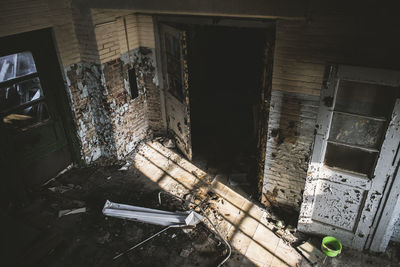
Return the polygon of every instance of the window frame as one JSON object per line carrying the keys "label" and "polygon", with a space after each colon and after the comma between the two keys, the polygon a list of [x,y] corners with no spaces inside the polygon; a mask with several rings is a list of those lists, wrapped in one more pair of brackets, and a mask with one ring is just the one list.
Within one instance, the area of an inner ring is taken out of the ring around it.
{"label": "window frame", "polygon": [[51,120],[51,116],[46,103],[45,104],[45,99],[46,99],[42,84],[40,79],[36,61],[33,52],[28,50],[24,50],[22,51],[13,51],[10,53],[0,56],[3,57],[17,54],[21,54],[27,52],[31,54],[33,62],[35,65],[35,72],[34,72],[13,78],[7,80],[0,83],[0,90],[5,90],[10,87],[15,86],[16,84],[31,80],[37,78],[39,81],[41,93],[40,97],[34,100],[23,103],[0,111],[0,117],[2,121],[9,115],[13,112],[18,111],[25,108],[32,107],[39,104],[43,104],[46,108],[47,112],[47,118],[39,121],[35,123],[32,123],[20,129],[23,131],[35,127],[46,124]]}
{"label": "window frame", "polygon": [[[336,98],[341,80],[351,81],[363,83],[367,83],[395,87],[399,87],[400,83],[398,79],[398,72],[394,71],[344,65],[328,64],[325,72],[321,94],[321,98],[316,125],[316,133],[312,151],[311,162],[317,165],[321,168],[345,176],[347,175],[356,176],[363,179],[372,179],[376,163],[379,156],[380,150],[385,134],[380,141],[379,147],[374,165],[371,169],[370,174],[364,174],[340,168],[331,167],[325,164],[325,159],[331,130],[333,117],[335,110]],[[386,120],[386,124],[384,127],[384,132],[386,132],[389,120]]]}

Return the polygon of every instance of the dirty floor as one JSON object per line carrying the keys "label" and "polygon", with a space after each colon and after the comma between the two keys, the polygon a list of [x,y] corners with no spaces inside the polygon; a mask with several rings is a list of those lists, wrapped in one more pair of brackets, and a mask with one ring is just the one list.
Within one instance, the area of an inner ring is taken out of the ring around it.
{"label": "dirty floor", "polygon": [[[157,142],[149,142],[139,146],[137,152],[131,157],[123,170],[119,170],[120,166],[104,167],[74,168],[43,187],[30,191],[30,203],[23,207],[15,207],[6,214],[2,214],[2,243],[7,245],[1,250],[4,266],[216,266],[229,254],[229,247],[219,238],[210,222],[206,220],[194,229],[170,229],[146,243],[114,261],[113,257],[162,229],[163,227],[104,216],[101,211],[106,200],[134,205],[167,210],[171,211],[193,209],[207,216],[218,231],[229,243],[232,249],[232,254],[224,266],[310,266],[309,262],[293,247],[309,238],[304,235],[299,235],[286,224],[276,226],[277,219],[238,188],[230,186],[226,176],[208,173]],[[326,260],[316,265],[321,266],[399,266],[399,246],[391,245],[387,253],[380,255],[371,255],[344,249],[338,258]],[[159,191],[166,191],[172,194],[189,200],[197,205],[191,206],[167,195],[162,195],[162,204],[159,203],[158,196]],[[86,207],[86,212],[59,217],[59,211]],[[314,237],[312,241],[318,246],[319,239]]]}

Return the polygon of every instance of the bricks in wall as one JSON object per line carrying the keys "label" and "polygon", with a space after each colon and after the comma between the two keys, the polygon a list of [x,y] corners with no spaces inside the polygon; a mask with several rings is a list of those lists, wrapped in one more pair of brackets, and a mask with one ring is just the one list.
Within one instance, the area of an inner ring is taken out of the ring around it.
{"label": "bricks in wall", "polygon": [[[78,63],[65,69],[70,93],[71,103],[78,129],[78,135],[81,141],[82,156],[86,163],[91,163],[101,158],[105,163],[122,159],[133,150],[138,143],[151,134],[149,115],[155,120],[154,116],[156,107],[148,108],[148,104],[157,105],[157,101],[150,99],[149,95],[155,87],[153,81],[155,75],[154,49],[139,48],[124,54],[120,58],[101,64]],[[128,69],[134,67],[136,70],[139,93],[138,98],[132,99],[129,93],[130,87],[128,79]]]}

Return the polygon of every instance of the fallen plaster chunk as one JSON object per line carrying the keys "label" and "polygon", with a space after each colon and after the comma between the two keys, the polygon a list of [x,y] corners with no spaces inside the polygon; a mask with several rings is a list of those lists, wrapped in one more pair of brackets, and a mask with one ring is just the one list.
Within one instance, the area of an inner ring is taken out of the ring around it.
{"label": "fallen plaster chunk", "polygon": [[86,208],[84,207],[81,208],[73,209],[60,210],[58,216],[59,217],[66,216],[66,215],[82,213],[86,212]]}
{"label": "fallen plaster chunk", "polygon": [[180,251],[180,256],[186,258],[193,252],[193,248],[188,248],[190,249],[182,249],[181,253]]}
{"label": "fallen plaster chunk", "polygon": [[163,144],[165,147],[171,149],[175,148],[175,143],[172,141],[174,140],[168,139],[164,141]]}
{"label": "fallen plaster chunk", "polygon": [[128,170],[130,165],[132,165],[128,162],[126,162],[125,165],[124,165],[119,169],[117,170],[122,171],[127,171]]}
{"label": "fallen plaster chunk", "polygon": [[55,180],[60,176],[73,168],[73,164],[72,163],[69,165],[64,169],[60,171],[57,175],[43,183],[42,185],[44,186]]}
{"label": "fallen plaster chunk", "polygon": [[115,203],[111,202],[107,200],[103,208],[103,213],[104,215],[118,218],[132,220],[147,223],[165,226],[181,227],[188,226],[194,226],[198,224],[203,218],[201,215],[193,211],[179,212],[172,212],[141,207]]}
{"label": "fallen plaster chunk", "polygon": [[48,188],[50,191],[58,193],[62,193],[61,194],[73,189],[73,185],[72,187],[70,186],[60,185],[62,186],[50,187]]}
{"label": "fallen plaster chunk", "polygon": [[322,263],[325,258],[325,255],[321,252],[319,248],[316,247],[309,242],[306,242],[297,247],[297,248],[306,259],[313,265],[314,265],[318,263]]}

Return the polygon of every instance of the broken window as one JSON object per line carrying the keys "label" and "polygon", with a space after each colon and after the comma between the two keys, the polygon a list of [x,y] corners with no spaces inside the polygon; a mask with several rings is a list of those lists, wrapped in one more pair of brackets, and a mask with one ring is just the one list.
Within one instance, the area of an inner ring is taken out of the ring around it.
{"label": "broken window", "polygon": [[30,52],[23,52],[0,57],[0,113],[4,123],[11,124],[23,128],[40,123],[48,119],[49,115],[44,100],[44,95],[33,57]]}
{"label": "broken window", "polygon": [[374,168],[380,149],[381,144],[394,103],[398,93],[398,88],[375,84],[371,84],[360,82],[341,80],[337,92],[336,99],[325,156],[325,163],[327,166],[341,169],[364,175],[369,176]]}

